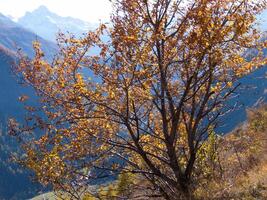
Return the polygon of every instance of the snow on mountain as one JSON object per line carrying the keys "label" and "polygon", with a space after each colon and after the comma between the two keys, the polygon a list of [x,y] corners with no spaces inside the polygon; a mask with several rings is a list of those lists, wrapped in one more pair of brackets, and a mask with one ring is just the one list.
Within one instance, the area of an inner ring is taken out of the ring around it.
{"label": "snow on mountain", "polygon": [[94,29],[97,25],[82,21],[82,20],[70,17],[63,17],[58,15],[54,13],[49,10],[45,6],[41,6],[32,12],[28,12],[22,17],[18,19],[18,23],[25,28],[26,28],[34,32],[40,36],[46,39],[51,41],[55,41],[56,40],[56,36],[58,32],[69,33],[73,34],[77,36],[81,36],[82,34],[86,33],[90,30]]}

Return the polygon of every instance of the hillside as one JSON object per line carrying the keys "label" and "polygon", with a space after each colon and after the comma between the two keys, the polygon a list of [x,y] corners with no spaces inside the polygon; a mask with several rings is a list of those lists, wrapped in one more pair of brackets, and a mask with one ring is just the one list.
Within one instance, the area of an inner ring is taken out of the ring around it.
{"label": "hillside", "polygon": [[10,153],[17,151],[17,146],[16,142],[6,135],[7,129],[6,124],[8,117],[14,117],[17,119],[23,119],[25,112],[23,105],[18,101],[19,96],[24,94],[32,97],[30,100],[32,103],[36,101],[33,91],[29,88],[24,87],[17,82],[14,76],[11,71],[10,65],[14,62],[14,57],[11,51],[6,51],[4,47],[0,47],[0,67],[1,71],[0,80],[0,119],[1,127],[0,134],[1,132],[0,143],[0,172],[0,200],[11,199],[23,199],[35,194],[38,188],[36,184],[32,183],[29,177],[29,173],[27,173],[22,168],[9,162]]}
{"label": "hillside", "polygon": [[35,54],[32,47],[32,41],[39,40],[42,44],[43,49],[46,53],[47,58],[51,59],[56,51],[56,45],[43,39],[35,34],[23,28],[6,17],[0,14],[0,67],[1,71],[0,78],[0,133],[0,172],[0,199],[25,199],[36,194],[41,188],[30,180],[29,172],[27,172],[21,167],[10,162],[10,155],[18,150],[18,144],[7,135],[7,120],[10,118],[15,118],[21,122],[25,115],[24,105],[18,100],[20,96],[25,95],[30,96],[29,103],[36,104],[37,100],[33,90],[20,84],[12,71],[12,67],[17,59],[17,50],[20,49],[26,54],[31,57]]}
{"label": "hillside", "polygon": [[257,106],[261,103],[267,102],[267,66],[263,66],[265,67],[260,68],[237,81],[240,85],[236,93],[236,97],[230,100],[228,104],[231,108],[235,107],[233,111],[224,116],[221,120],[220,126],[218,130],[221,134],[225,134],[233,130],[238,125],[246,120],[246,109]]}
{"label": "hillside", "polygon": [[235,128],[232,132],[218,140],[219,150],[220,169],[224,171],[222,177],[219,176],[212,181],[204,183],[205,190],[200,191],[200,196],[205,197],[205,199],[231,199],[236,200],[240,199],[263,200],[267,198],[267,123],[267,105],[265,104],[257,108],[247,110],[247,121]]}

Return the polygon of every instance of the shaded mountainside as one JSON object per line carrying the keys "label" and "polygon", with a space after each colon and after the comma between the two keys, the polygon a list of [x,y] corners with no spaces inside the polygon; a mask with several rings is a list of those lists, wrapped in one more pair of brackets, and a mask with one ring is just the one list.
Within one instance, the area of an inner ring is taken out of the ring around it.
{"label": "shaded mountainside", "polygon": [[35,102],[34,93],[30,88],[24,87],[17,82],[12,74],[10,66],[13,61],[14,63],[14,57],[12,53],[8,52],[2,47],[0,47],[0,71],[1,69],[0,78],[0,121],[1,125],[0,136],[0,179],[0,200],[8,199],[6,200],[17,199],[26,199],[34,195],[40,190],[40,186],[32,182],[29,177],[29,173],[24,170],[23,168],[9,162],[10,156],[10,152],[17,151],[17,146],[16,142],[6,135],[7,127],[7,120],[9,117],[13,117],[19,120],[24,117],[25,111],[22,104],[18,100],[19,96],[25,94],[31,97],[30,101]]}
{"label": "shaded mountainside", "polygon": [[240,85],[236,92],[237,96],[233,99],[229,101],[230,107],[236,106],[233,111],[225,115],[221,120],[220,128],[218,130],[221,134],[225,134],[231,131],[239,124],[246,120],[246,109],[252,107],[259,105],[260,103],[267,102],[267,66],[265,66],[244,77],[238,81]]}
{"label": "shaded mountainside", "polygon": [[[28,87],[25,87],[19,83],[11,69],[11,67],[14,63],[15,61],[15,57],[11,54],[2,49],[0,45],[0,67],[1,71],[0,78],[0,112],[1,120],[4,120],[12,116],[18,118],[22,118],[23,116],[24,110],[23,106],[18,100],[19,97],[23,95],[27,95],[31,97],[34,97],[34,93],[32,89]],[[32,103],[33,102],[37,99],[31,99]]]}
{"label": "shaded mountainside", "polygon": [[56,52],[57,48],[55,44],[45,40],[33,33],[23,28],[19,25],[3,15],[0,14],[0,90],[0,137],[0,200],[9,199],[26,199],[37,194],[41,187],[35,183],[32,182],[29,177],[29,173],[21,167],[10,162],[10,153],[18,151],[18,146],[16,142],[11,139],[7,134],[7,120],[10,118],[14,118],[20,122],[25,116],[25,110],[23,104],[17,100],[22,95],[30,96],[29,103],[36,104],[37,99],[32,89],[24,86],[19,83],[11,69],[17,57],[17,50],[20,49],[31,58],[34,54],[34,51],[32,47],[32,43],[35,39],[42,43],[42,47],[48,59],[51,59]]}

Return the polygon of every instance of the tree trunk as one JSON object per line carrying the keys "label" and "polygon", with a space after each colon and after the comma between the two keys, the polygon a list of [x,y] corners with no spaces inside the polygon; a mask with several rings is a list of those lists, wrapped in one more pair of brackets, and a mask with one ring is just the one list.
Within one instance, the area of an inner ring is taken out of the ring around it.
{"label": "tree trunk", "polygon": [[189,185],[189,181],[187,177],[186,176],[182,176],[179,181],[181,193],[181,199],[188,200],[192,200],[193,198],[191,193],[190,192]]}

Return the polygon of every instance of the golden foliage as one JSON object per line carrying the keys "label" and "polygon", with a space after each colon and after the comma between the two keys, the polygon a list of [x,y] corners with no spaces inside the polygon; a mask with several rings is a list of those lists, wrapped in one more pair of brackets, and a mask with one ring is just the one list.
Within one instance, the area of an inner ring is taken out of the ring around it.
{"label": "golden foliage", "polygon": [[[145,176],[166,198],[170,196],[177,199],[189,198],[191,189],[197,185],[202,173],[209,174],[210,169],[205,167],[215,158],[209,152],[213,147],[213,138],[210,134],[220,116],[225,111],[224,106],[226,101],[237,87],[236,80],[266,63],[261,50],[267,45],[259,40],[260,34],[254,27],[255,16],[266,8],[266,1],[228,0],[191,0],[187,1],[157,0],[153,1],[141,0],[132,1],[126,0],[113,0],[114,11],[111,17],[111,29],[103,24],[94,32],[90,32],[83,38],[78,39],[61,34],[58,39],[59,52],[52,62],[44,60],[44,55],[38,42],[34,42],[35,57],[31,60],[22,57],[16,71],[22,74],[26,82],[33,86],[39,96],[42,105],[41,109],[46,117],[34,117],[27,123],[28,127],[21,127],[21,132],[27,133],[37,127],[42,131],[44,136],[27,141],[23,146],[25,151],[24,164],[35,172],[39,181],[44,184],[52,184],[55,189],[62,188],[68,190],[80,188],[84,184],[89,184],[91,180],[101,177],[101,170],[107,170],[111,174],[120,171],[131,171]],[[242,57],[251,47],[257,52],[254,58],[250,60]],[[109,36],[109,41],[104,43],[101,39],[104,33]],[[92,53],[93,48],[99,48],[99,54]],[[117,160],[122,160],[129,165],[124,166]],[[13,123],[12,129],[18,130],[17,124]],[[89,79],[88,74],[94,75]]]}

